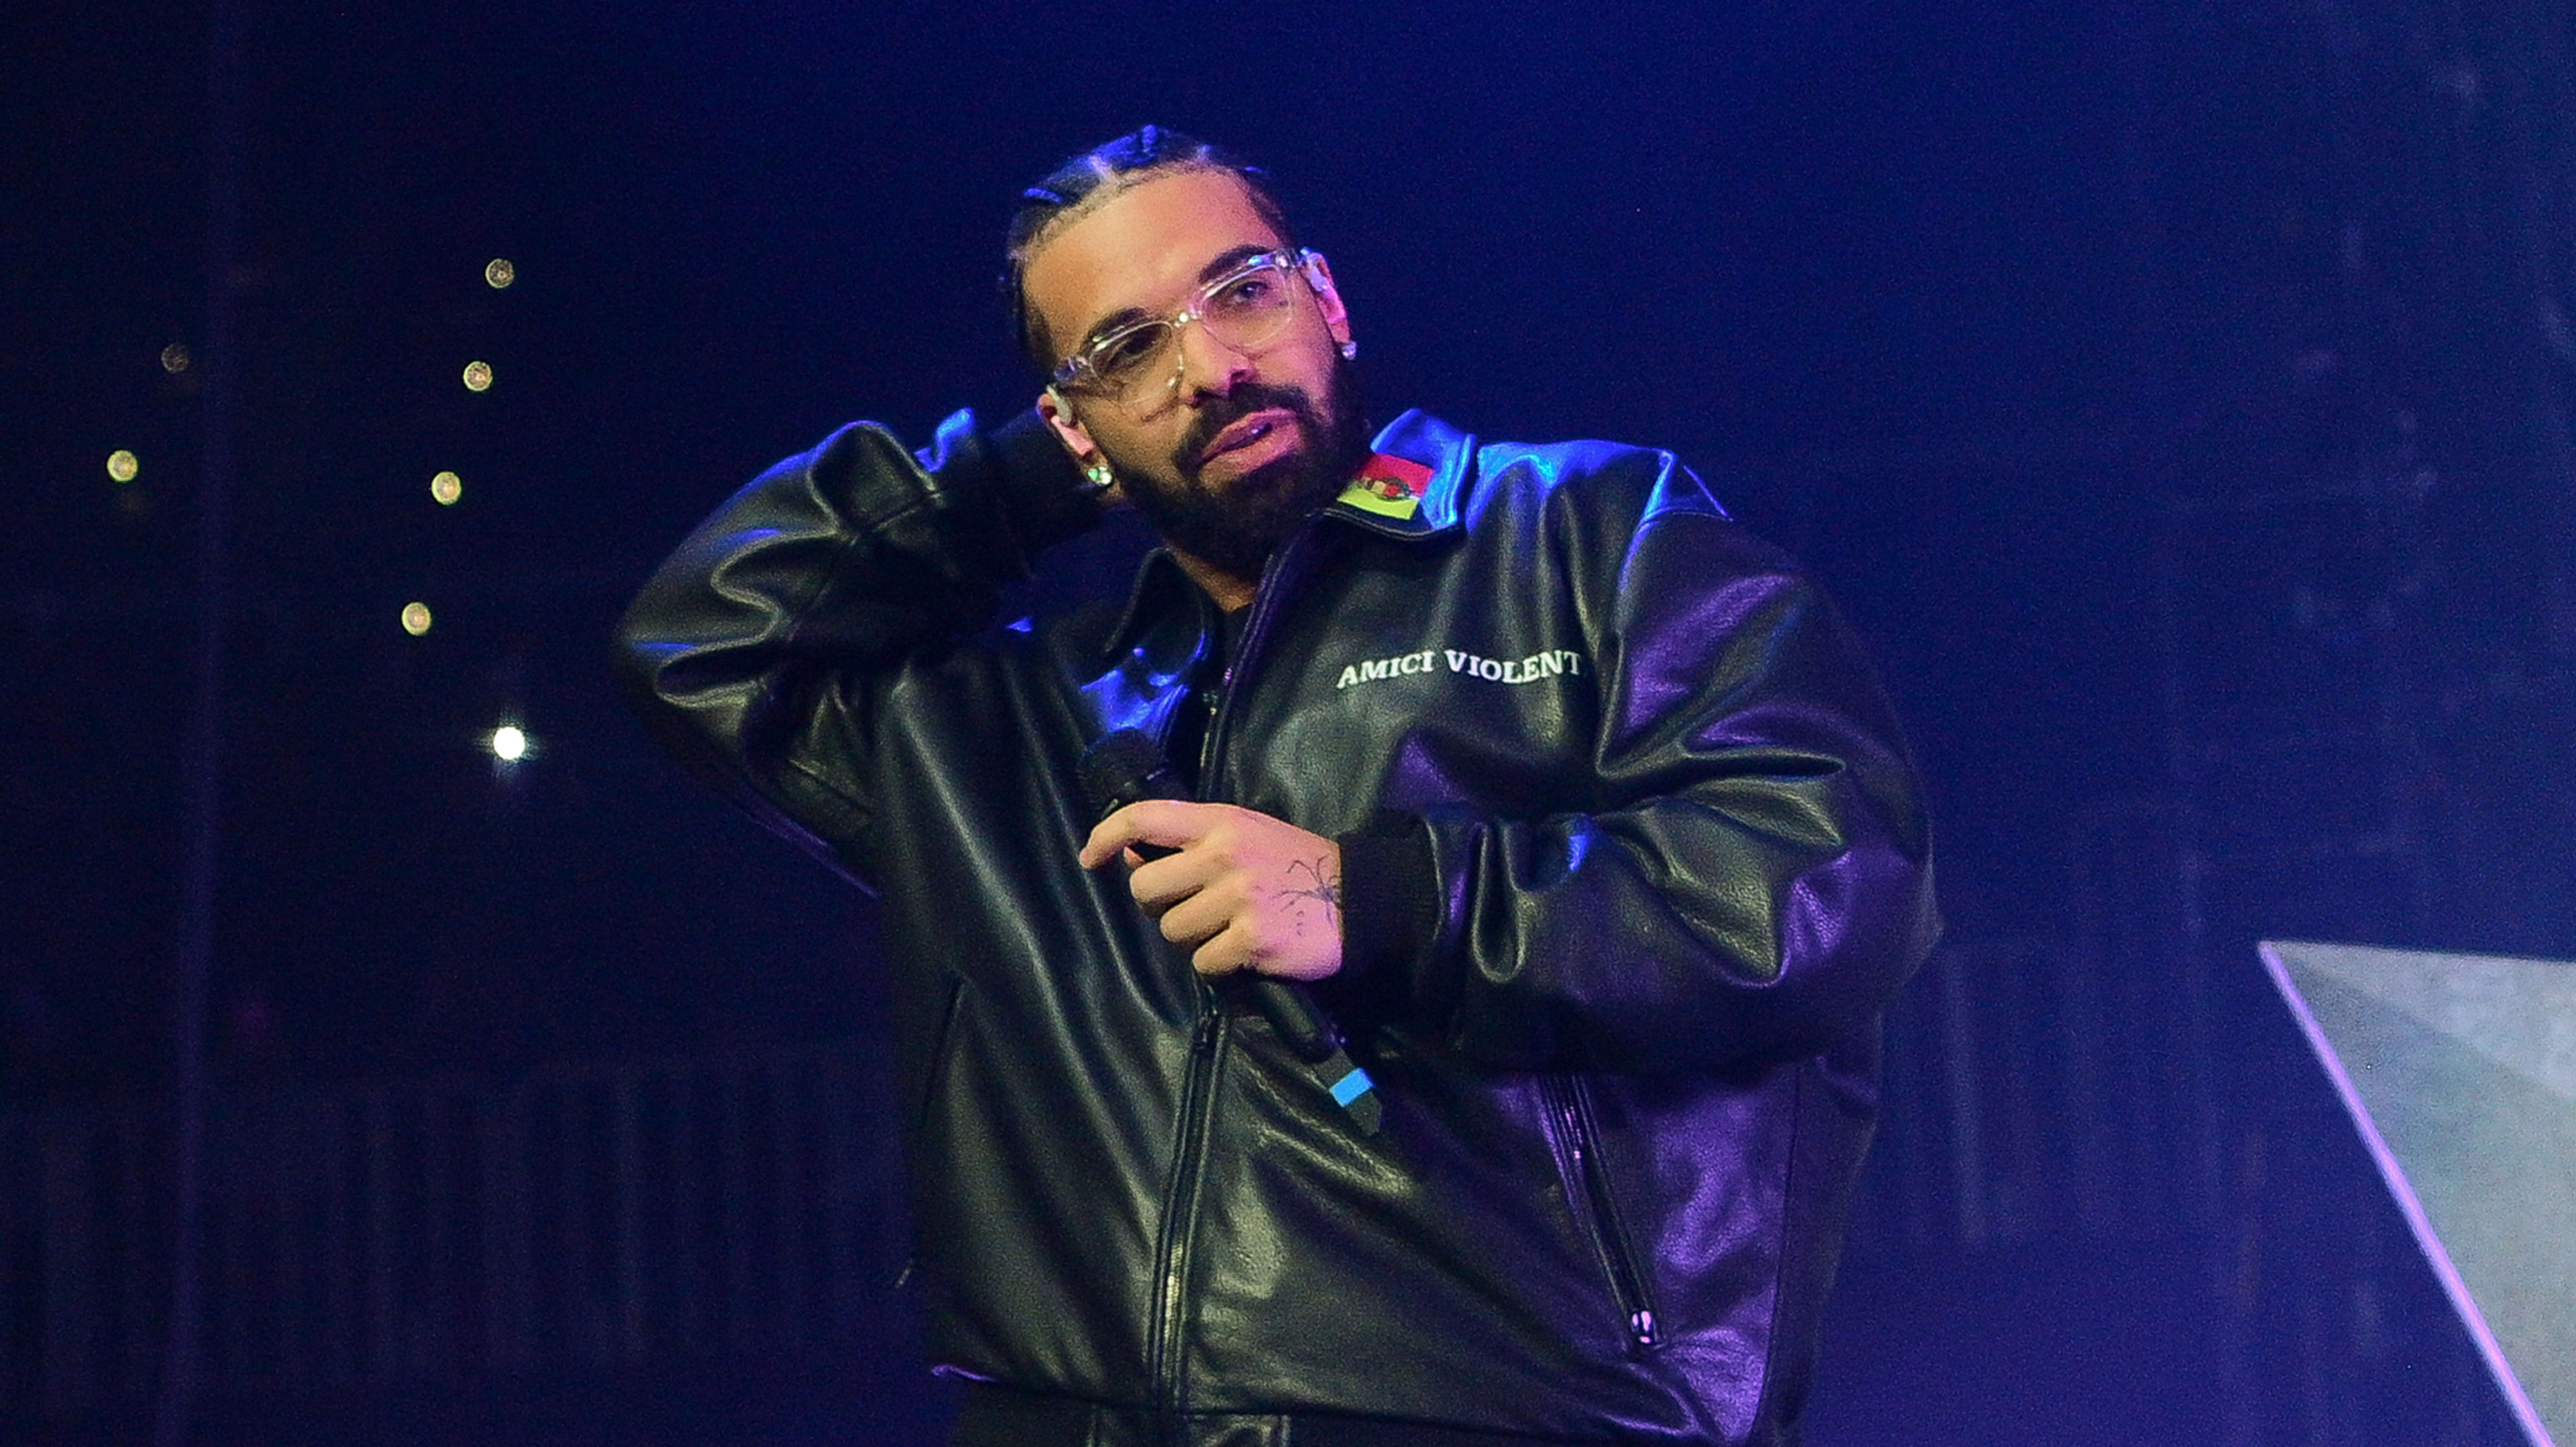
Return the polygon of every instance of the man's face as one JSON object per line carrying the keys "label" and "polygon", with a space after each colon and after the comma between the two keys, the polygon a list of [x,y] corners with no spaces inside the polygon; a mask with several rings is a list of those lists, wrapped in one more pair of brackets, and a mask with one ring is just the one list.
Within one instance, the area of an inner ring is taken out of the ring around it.
{"label": "man's face", "polygon": [[[1351,375],[1338,347],[1350,338],[1347,317],[1327,278],[1319,288],[1300,277],[1290,320],[1279,335],[1246,352],[1232,349],[1195,323],[1178,334],[1178,386],[1137,405],[1070,396],[1068,414],[1051,398],[1040,405],[1078,456],[1097,452],[1114,466],[1126,495],[1168,541],[1237,578],[1257,578],[1264,558],[1298,523],[1334,496],[1365,455],[1364,425]],[[1061,359],[1105,327],[1139,315],[1169,319],[1200,287],[1247,256],[1283,245],[1234,175],[1216,170],[1157,176],[1111,198],[1046,241],[1030,258],[1024,273],[1027,300]]]}

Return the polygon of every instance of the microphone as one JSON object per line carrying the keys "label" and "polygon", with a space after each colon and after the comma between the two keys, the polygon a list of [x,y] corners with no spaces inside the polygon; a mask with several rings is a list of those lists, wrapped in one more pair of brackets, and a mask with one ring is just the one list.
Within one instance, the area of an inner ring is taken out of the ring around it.
{"label": "microphone", "polygon": [[[1103,819],[1116,810],[1146,799],[1190,800],[1190,793],[1171,769],[1161,749],[1150,736],[1134,728],[1121,728],[1106,735],[1086,753],[1079,770],[1082,784]],[[1247,988],[1257,1007],[1296,1054],[1312,1065],[1329,1060],[1340,1047],[1333,1024],[1307,991],[1295,981],[1252,973]],[[1168,856],[1172,849],[1139,844],[1136,852],[1149,859]]]}

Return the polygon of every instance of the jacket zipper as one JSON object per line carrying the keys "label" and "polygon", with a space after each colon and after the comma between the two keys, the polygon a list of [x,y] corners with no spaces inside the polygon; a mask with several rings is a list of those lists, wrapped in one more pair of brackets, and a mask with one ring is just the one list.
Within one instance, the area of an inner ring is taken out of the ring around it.
{"label": "jacket zipper", "polygon": [[1191,1059],[1180,1107],[1182,1131],[1165,1204],[1157,1267],[1158,1294],[1149,1352],[1157,1402],[1165,1413],[1177,1413],[1183,1407],[1182,1354],[1176,1343],[1187,1311],[1186,1287],[1192,1268],[1193,1229],[1206,1140],[1212,1124],[1215,1096],[1211,1086],[1224,1036],[1224,1004],[1204,981],[1199,985],[1200,1013],[1193,1031]]}
{"label": "jacket zipper", "polygon": [[[1166,1413],[1178,1413],[1184,1406],[1183,1354],[1177,1343],[1185,1321],[1197,1199],[1206,1141],[1213,1123],[1215,1093],[1212,1088],[1225,1038],[1226,1007],[1222,998],[1203,979],[1199,982],[1200,1008],[1181,1105],[1182,1134],[1175,1160],[1158,1251],[1158,1291],[1149,1349],[1157,1401]],[[1213,712],[1205,721],[1200,743],[1199,798],[1214,802],[1223,730],[1230,716],[1235,684],[1254,655],[1286,573],[1286,563],[1305,535],[1302,531],[1280,547],[1265,567],[1248,620],[1219,679]]]}
{"label": "jacket zipper", "polygon": [[1224,666],[1219,683],[1216,711],[1208,723],[1201,749],[1200,798],[1211,799],[1216,766],[1221,756],[1225,732],[1231,720],[1237,680],[1243,677],[1249,664],[1255,659],[1277,609],[1277,600],[1288,591],[1292,560],[1309,538],[1314,526],[1311,522],[1280,546],[1265,567],[1245,626]]}
{"label": "jacket zipper", "polygon": [[1596,1142],[1597,1133],[1589,1103],[1580,1081],[1568,1075],[1547,1075],[1543,1090],[1551,1119],[1573,1168],[1582,1199],[1576,1206],[1607,1273],[1615,1301],[1632,1348],[1643,1350],[1660,1344],[1659,1325],[1619,1217]]}

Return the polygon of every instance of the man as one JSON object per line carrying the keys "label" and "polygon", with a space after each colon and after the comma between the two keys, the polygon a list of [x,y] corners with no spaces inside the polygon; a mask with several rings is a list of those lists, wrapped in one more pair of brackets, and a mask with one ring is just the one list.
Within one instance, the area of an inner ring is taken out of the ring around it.
{"label": "man", "polygon": [[[1605,444],[1485,444],[1415,412],[1366,441],[1351,371],[1353,324],[1322,258],[1300,249],[1261,178],[1201,144],[1150,127],[1069,163],[1030,195],[1012,229],[1011,294],[1047,383],[1034,411],[987,435],[961,412],[919,456],[863,423],[770,471],[725,505],[655,576],[625,621],[625,661],[652,721],[766,819],[881,893],[892,954],[918,1261],[938,1369],[970,1381],[955,1440],[970,1443],[1792,1442],[1846,1202],[1874,1117],[1878,1013],[1936,934],[1917,785],[1893,720],[1832,610],[1787,562],[1740,531],[1670,455]],[[997,587],[1121,502],[1162,537],[1128,597],[1055,619],[990,626]],[[1149,798],[1098,818],[1083,759],[1119,728],[1142,729],[1199,802]],[[1303,1008],[1328,1016],[1341,1048],[1319,1065],[1296,1037]]]}

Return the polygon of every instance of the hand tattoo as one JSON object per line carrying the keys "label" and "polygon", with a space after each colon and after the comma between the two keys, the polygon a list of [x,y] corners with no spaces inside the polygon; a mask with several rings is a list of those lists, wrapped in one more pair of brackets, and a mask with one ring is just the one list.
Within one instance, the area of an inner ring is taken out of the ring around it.
{"label": "hand tattoo", "polygon": [[1329,873],[1330,859],[1328,855],[1311,862],[1293,860],[1289,866],[1292,876],[1300,874],[1311,880],[1310,884],[1291,886],[1284,891],[1286,898],[1315,900],[1322,905],[1328,921],[1338,926],[1341,891],[1337,874]]}

